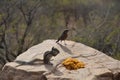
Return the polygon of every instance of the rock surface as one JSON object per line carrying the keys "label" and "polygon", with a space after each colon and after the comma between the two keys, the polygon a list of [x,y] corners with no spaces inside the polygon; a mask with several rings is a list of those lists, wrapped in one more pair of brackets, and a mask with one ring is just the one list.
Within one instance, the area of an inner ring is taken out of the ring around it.
{"label": "rock surface", "polygon": [[[67,46],[66,44],[60,42],[60,44],[55,43],[56,40],[46,40],[41,43],[32,47],[25,52],[18,56],[14,62],[7,63],[4,67],[0,75],[0,80],[120,80],[120,61],[114,59],[97,50],[94,49],[83,44],[71,41],[66,41]],[[62,60],[68,57],[75,56],[77,55],[80,55],[79,57],[77,56],[77,59],[84,62],[85,64],[85,68],[77,69],[79,70],[71,70],[71,71],[66,69],[61,65],[60,64],[55,71],[49,74],[45,74],[51,72],[51,70],[53,70],[55,66],[56,65]],[[37,63],[32,63],[30,64],[28,63],[35,59],[43,59],[43,56],[44,52],[49,51],[50,51],[53,46],[59,50],[60,51],[60,55],[59,53],[56,57],[55,56],[51,62],[53,63],[53,66],[48,65],[44,65],[44,64],[39,62]]]}

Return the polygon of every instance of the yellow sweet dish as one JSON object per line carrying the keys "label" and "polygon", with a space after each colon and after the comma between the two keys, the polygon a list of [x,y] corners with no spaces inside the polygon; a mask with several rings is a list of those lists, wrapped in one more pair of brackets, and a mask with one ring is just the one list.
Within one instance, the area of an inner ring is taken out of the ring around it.
{"label": "yellow sweet dish", "polygon": [[85,66],[85,64],[81,61],[76,60],[78,59],[72,58],[68,58],[66,59],[62,62],[63,66],[65,66],[67,69],[72,70],[76,70],[82,68],[86,67]]}

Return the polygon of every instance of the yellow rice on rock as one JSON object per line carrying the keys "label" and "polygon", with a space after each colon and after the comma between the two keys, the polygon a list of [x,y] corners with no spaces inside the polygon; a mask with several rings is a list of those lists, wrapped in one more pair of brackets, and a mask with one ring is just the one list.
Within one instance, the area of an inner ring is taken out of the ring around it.
{"label": "yellow rice on rock", "polygon": [[67,69],[72,70],[76,70],[80,68],[84,68],[85,66],[86,65],[82,62],[77,60],[78,59],[72,58],[69,58],[65,59],[62,63]]}

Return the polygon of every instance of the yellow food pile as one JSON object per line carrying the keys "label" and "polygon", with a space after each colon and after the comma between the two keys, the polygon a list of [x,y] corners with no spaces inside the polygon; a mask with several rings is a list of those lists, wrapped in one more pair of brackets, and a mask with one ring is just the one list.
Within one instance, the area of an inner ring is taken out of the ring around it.
{"label": "yellow food pile", "polygon": [[65,59],[62,63],[67,69],[72,70],[76,70],[80,68],[84,68],[85,66],[86,65],[82,62],[77,60],[78,59],[72,58],[69,58]]}

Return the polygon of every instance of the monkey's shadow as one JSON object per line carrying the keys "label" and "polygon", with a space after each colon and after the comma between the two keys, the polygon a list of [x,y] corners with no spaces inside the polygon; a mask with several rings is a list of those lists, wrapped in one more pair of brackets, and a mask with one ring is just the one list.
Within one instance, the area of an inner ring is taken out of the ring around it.
{"label": "monkey's shadow", "polygon": [[15,62],[19,64],[15,67],[18,67],[24,65],[42,65],[43,63],[42,61],[42,64],[40,59],[35,59],[33,60],[28,62],[19,60],[15,61]]}
{"label": "monkey's shadow", "polygon": [[[40,62],[42,61],[39,59],[35,59],[29,62],[23,61],[18,60],[14,62],[18,63],[18,65],[14,67],[18,67],[24,65],[36,65],[41,66],[39,65],[44,65],[45,67],[49,72],[54,69],[54,66],[52,65],[48,65]],[[54,72],[53,70],[53,74],[59,76],[63,75],[63,73],[56,69],[55,70]]]}
{"label": "monkey's shadow", "polygon": [[63,44],[57,43],[63,50],[64,51],[67,53],[72,54],[73,54],[72,51],[65,46],[61,45]]}

